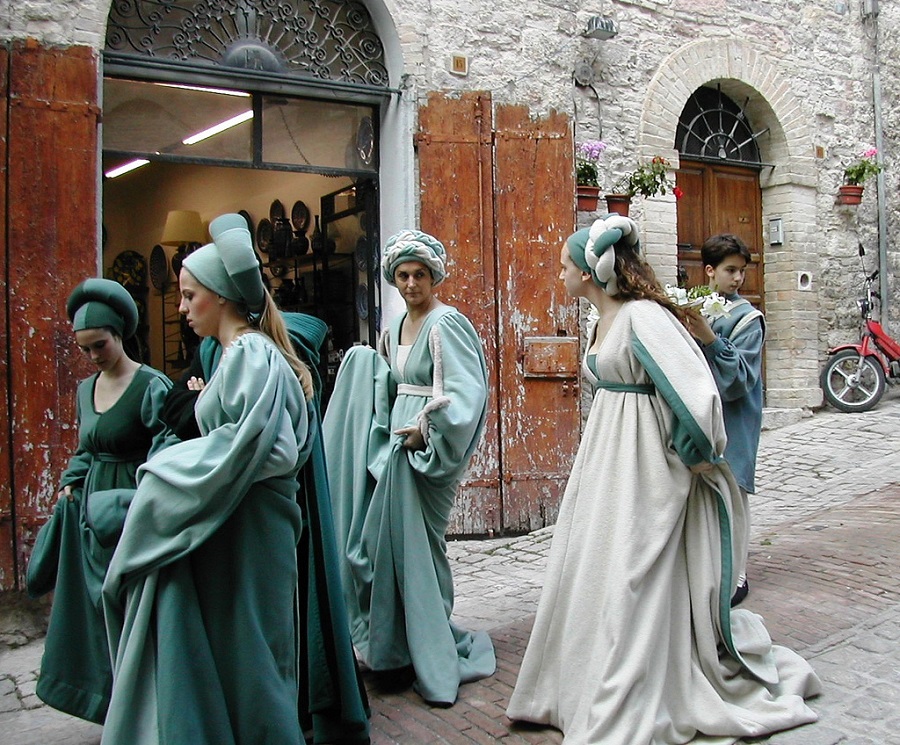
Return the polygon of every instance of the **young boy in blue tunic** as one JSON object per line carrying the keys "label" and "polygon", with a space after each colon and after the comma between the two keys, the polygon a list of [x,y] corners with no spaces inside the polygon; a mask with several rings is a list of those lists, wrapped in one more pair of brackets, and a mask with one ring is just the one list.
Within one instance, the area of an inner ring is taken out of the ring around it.
{"label": "young boy in blue tunic", "polygon": [[730,234],[717,234],[706,240],[701,249],[702,260],[710,288],[727,298],[729,315],[709,322],[698,312],[688,313],[689,329],[700,344],[711,370],[722,398],[727,444],[724,455],[740,487],[744,514],[743,535],[734,537],[742,542],[737,573],[738,582],[731,604],[736,605],[745,598],[749,590],[746,574],[747,547],[749,543],[749,504],[747,495],[755,492],[755,468],[762,421],[763,394],[762,387],[762,355],[765,336],[765,322],[763,314],[737,293],[744,282],[751,256],[747,245],[737,236]]}

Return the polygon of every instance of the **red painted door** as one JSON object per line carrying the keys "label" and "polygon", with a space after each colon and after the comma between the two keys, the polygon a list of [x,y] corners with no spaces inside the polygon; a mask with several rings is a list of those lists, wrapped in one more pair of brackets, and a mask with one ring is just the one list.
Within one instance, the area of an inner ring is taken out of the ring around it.
{"label": "red painted door", "polygon": [[473,93],[450,99],[434,92],[420,112],[418,137],[421,201],[421,227],[444,240],[451,258],[451,278],[441,287],[441,297],[466,313],[481,333],[489,365],[490,405],[485,436],[461,490],[450,532],[456,534],[490,534],[496,531],[523,532],[554,522],[580,432],[578,369],[579,351],[577,305],[567,299],[558,278],[561,243],[574,226],[571,128],[567,117],[555,114],[536,120],[522,107],[500,107],[493,113],[489,95]]}
{"label": "red painted door", "polygon": [[0,164],[4,236],[0,274],[3,296],[0,306],[0,388],[6,411],[0,418],[0,589],[19,588],[36,533],[54,507],[57,481],[76,445],[75,390],[78,380],[90,374],[89,366],[78,352],[65,311],[66,297],[78,282],[97,273],[97,129],[99,119],[96,52],[87,48],[47,49],[27,40],[3,52],[0,80],[4,96],[0,146],[4,151]]}

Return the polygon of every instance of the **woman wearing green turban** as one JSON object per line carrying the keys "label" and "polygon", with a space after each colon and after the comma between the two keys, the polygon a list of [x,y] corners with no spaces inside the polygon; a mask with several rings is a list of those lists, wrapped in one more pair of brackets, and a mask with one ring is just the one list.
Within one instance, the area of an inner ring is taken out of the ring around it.
{"label": "woman wearing green turban", "polygon": [[809,665],[792,651],[773,645],[759,615],[729,607],[734,585],[733,506],[740,497],[738,485],[722,456],[726,440],[720,398],[707,363],[640,253],[636,224],[626,217],[610,214],[568,238],[561,252],[561,278],[570,297],[587,299],[595,308],[582,370],[595,394],[557,520],[536,619],[507,712],[511,719],[548,724],[563,730],[566,742],[642,745],[697,742],[727,743],[763,736],[817,719],[803,700],[819,691],[819,682]]}
{"label": "woman wearing green turban", "polygon": [[444,246],[430,234],[407,229],[389,238],[382,253],[383,278],[398,289],[406,304],[406,312],[395,318],[382,336],[379,351],[360,346],[352,348],[342,363],[324,421],[327,461],[344,586],[353,640],[362,660],[386,683],[415,682],[415,689],[427,702],[448,707],[455,702],[460,683],[490,676],[496,667],[493,646],[487,633],[462,630],[450,620],[453,604],[453,585],[444,537],[457,489],[481,435],[486,415],[487,375],[481,343],[474,328],[461,312],[438,301],[433,289],[447,276]]}
{"label": "woman wearing green turban", "polygon": [[304,740],[298,715],[298,543],[306,527],[298,500],[298,473],[311,453],[315,420],[311,402],[314,384],[310,370],[294,351],[282,316],[264,286],[245,220],[235,213],[214,218],[209,229],[212,241],[184,259],[179,278],[181,301],[179,309],[199,336],[217,339],[222,357],[207,381],[196,381],[201,391],[194,410],[201,436],[170,445],[145,463],[102,591],[114,671],[113,692],[101,742],[113,745],[208,745],[235,744],[300,745]]}
{"label": "woman wearing green turban", "polygon": [[75,288],[68,299],[67,308],[77,344],[98,370],[78,385],[76,409],[79,432],[78,448],[60,479],[59,499],[50,520],[39,533],[27,572],[27,589],[33,597],[55,590],[41,671],[35,692],[50,706],[91,721],[103,723],[109,703],[112,675],[101,603],[101,588],[115,544],[115,537],[97,533],[89,514],[112,493],[107,490],[135,488],[138,466],[166,443],[167,429],[159,416],[171,382],[159,371],[128,358],[122,343],[136,332],[138,313],[133,297],[117,282],[92,277]]}

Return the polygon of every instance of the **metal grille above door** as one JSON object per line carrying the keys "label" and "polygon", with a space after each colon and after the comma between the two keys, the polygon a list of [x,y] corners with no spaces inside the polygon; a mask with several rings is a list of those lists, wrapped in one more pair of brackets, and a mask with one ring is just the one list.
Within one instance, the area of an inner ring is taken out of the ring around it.
{"label": "metal grille above door", "polygon": [[675,146],[681,156],[692,159],[749,166],[761,165],[757,138],[768,130],[754,133],[743,107],[739,106],[719,89],[703,86],[694,91],[683,110],[677,128]]}
{"label": "metal grille above door", "polygon": [[387,87],[389,78],[384,61],[384,49],[367,10],[361,3],[332,0],[301,2],[294,0],[226,0],[214,3],[185,0],[136,0],[132,2],[113,3],[108,20],[105,57],[136,57],[249,70],[374,87]]}

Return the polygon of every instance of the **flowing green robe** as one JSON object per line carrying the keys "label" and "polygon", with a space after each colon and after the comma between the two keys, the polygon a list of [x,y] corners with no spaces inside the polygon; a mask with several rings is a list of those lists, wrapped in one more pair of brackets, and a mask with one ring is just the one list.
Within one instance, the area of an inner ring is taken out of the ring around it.
{"label": "flowing green robe", "polygon": [[[308,364],[313,374],[316,393],[310,423],[311,454],[299,473],[300,489],[297,496],[303,515],[303,531],[298,550],[299,574],[299,718],[304,730],[311,730],[313,743],[336,743],[367,742],[369,734],[368,701],[353,652],[342,591],[321,428],[320,404],[321,381],[317,371],[328,326],[319,319],[306,314],[286,312],[282,314],[295,350]],[[204,339],[190,368],[168,396],[162,415],[182,440],[200,436],[193,413],[197,395],[181,382],[192,376],[209,380],[221,360],[221,345],[212,337]]]}
{"label": "flowing green robe", "polygon": [[[496,666],[493,648],[487,633],[462,630],[450,620],[453,606],[453,585],[444,536],[458,486],[481,435],[486,414],[487,378],[481,343],[471,323],[454,308],[442,306],[427,315],[402,371],[398,365],[397,347],[404,315],[394,320],[383,343],[384,357],[368,347],[353,347],[344,360],[324,419],[326,454],[339,548],[344,559],[341,569],[353,640],[364,661],[372,670],[391,670],[413,665],[417,690],[427,701],[446,705],[455,702],[460,683],[492,675]],[[414,452],[402,446],[402,437],[392,434],[395,429],[415,425],[426,435],[426,449]]]}
{"label": "flowing green robe", "polygon": [[104,720],[110,696],[112,674],[101,602],[101,588],[114,545],[99,542],[88,519],[88,505],[109,489],[135,488],[137,469],[152,452],[166,444],[167,429],[158,416],[171,383],[162,373],[142,365],[116,403],[102,414],[94,409],[94,389],[99,372],[78,384],[76,406],[80,444],[61,477],[59,489],[71,486],[74,499],[59,498],[49,521],[39,531],[27,571],[27,589],[32,598],[55,591],[36,694],[55,709],[101,724]]}
{"label": "flowing green robe", "polygon": [[102,742],[135,745],[254,745],[258,743],[296,745],[303,742],[297,714],[297,546],[303,518],[297,501],[297,472],[309,453],[309,414],[299,382],[277,348],[260,333],[246,333],[232,343],[196,403],[196,418],[203,436],[173,445],[157,454],[140,469],[137,489],[102,591],[114,669],[113,691]]}

